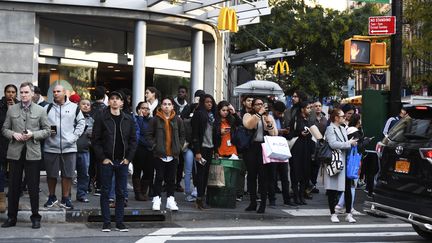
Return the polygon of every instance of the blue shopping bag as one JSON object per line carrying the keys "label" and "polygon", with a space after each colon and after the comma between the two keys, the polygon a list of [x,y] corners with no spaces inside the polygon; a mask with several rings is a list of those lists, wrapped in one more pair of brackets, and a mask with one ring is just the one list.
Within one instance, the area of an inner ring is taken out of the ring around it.
{"label": "blue shopping bag", "polygon": [[352,179],[358,179],[359,177],[359,173],[361,157],[361,154],[358,153],[358,149],[357,146],[353,146],[348,157],[347,168],[347,178]]}

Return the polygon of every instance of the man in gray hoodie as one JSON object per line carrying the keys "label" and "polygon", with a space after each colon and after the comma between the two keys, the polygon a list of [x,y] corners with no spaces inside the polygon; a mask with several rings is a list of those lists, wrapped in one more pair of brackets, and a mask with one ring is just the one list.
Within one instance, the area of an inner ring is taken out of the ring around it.
{"label": "man in gray hoodie", "polygon": [[56,85],[53,89],[54,103],[45,106],[48,116],[48,121],[51,126],[51,136],[45,140],[44,149],[44,157],[47,176],[49,195],[47,202],[44,205],[44,207],[52,207],[58,203],[55,192],[59,170],[61,170],[62,198],[59,206],[68,209],[74,209],[70,197],[70,192],[76,165],[77,141],[83,132],[85,127],[85,118],[77,105],[69,101],[64,87],[60,85]]}

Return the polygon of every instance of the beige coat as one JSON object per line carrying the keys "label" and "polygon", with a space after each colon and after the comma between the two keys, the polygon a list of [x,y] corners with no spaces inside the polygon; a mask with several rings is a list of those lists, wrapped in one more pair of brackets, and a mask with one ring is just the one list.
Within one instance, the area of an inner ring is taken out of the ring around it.
{"label": "beige coat", "polygon": [[[21,102],[10,107],[7,112],[5,121],[2,128],[2,134],[10,141],[7,153],[7,158],[13,160],[19,160],[24,146],[26,146],[26,160],[41,160],[41,141],[50,135],[50,127],[48,123],[46,111],[40,106],[34,103],[32,103],[28,112],[26,112],[22,109]],[[13,133],[21,133],[27,129],[33,133],[32,139],[20,142],[13,139]]]}

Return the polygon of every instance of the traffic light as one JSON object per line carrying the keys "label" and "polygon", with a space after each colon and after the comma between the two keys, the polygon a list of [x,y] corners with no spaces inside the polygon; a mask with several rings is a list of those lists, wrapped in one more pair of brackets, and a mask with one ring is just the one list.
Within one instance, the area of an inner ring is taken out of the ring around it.
{"label": "traffic light", "polygon": [[377,66],[385,66],[386,64],[386,43],[384,42],[372,42],[371,45],[371,64]]}
{"label": "traffic light", "polygon": [[279,60],[275,65],[274,69],[273,71],[275,75],[278,74],[284,74],[284,73],[288,74],[289,72],[289,66],[287,61],[283,61],[283,62]]}
{"label": "traffic light", "polygon": [[218,18],[218,28],[219,30],[223,30],[231,32],[236,32],[238,31],[238,27],[236,11],[227,7],[222,7],[220,10],[220,12]]}
{"label": "traffic light", "polygon": [[344,64],[359,65],[370,65],[371,44],[371,40],[361,40],[353,39],[349,39],[344,41]]}

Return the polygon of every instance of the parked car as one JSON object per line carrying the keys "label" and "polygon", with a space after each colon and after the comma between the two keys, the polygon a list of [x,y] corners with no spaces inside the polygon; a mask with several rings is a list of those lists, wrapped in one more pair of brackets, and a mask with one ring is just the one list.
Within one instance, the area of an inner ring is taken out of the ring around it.
{"label": "parked car", "polygon": [[377,151],[380,157],[379,170],[376,178],[376,182],[373,195],[373,201],[364,203],[366,206],[365,211],[369,212],[376,215],[383,215],[403,220],[411,224],[416,232],[421,236],[427,239],[432,239],[432,106],[424,105],[416,105],[407,107],[408,116],[397,123],[390,131],[387,137],[377,144]]}

